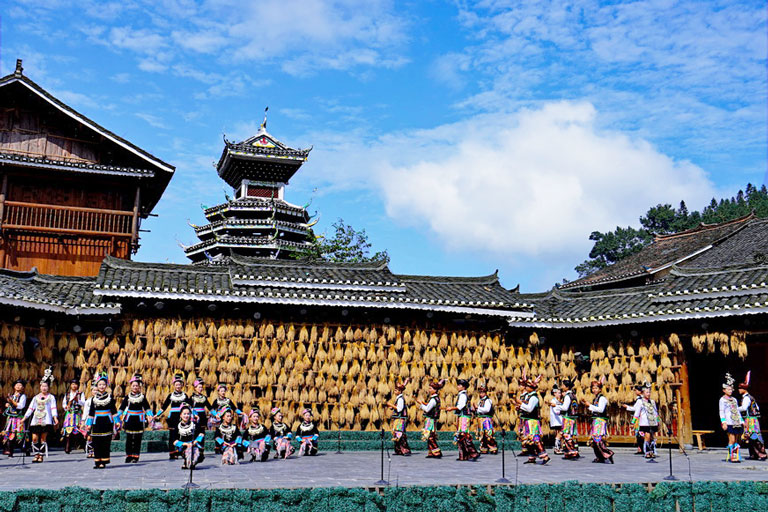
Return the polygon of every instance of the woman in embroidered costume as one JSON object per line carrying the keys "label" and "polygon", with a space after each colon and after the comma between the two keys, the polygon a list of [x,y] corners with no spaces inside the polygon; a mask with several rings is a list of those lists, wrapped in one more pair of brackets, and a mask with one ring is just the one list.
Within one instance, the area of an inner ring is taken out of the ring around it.
{"label": "woman in embroidered costume", "polygon": [[25,380],[19,379],[14,382],[14,392],[10,395],[6,397],[4,414],[6,417],[6,422],[2,433],[3,447],[3,454],[13,457],[14,446],[19,445],[20,447],[25,436],[24,415],[27,399],[24,393]]}
{"label": "woman in embroidered costume", "polygon": [[111,443],[115,432],[119,427],[119,417],[117,413],[116,404],[112,396],[108,391],[108,377],[106,372],[97,372],[97,392],[93,397],[87,421],[90,432],[94,454],[94,469],[105,468],[110,463]]}
{"label": "woman in embroidered costume", "polygon": [[176,451],[182,456],[184,462],[181,469],[195,469],[196,465],[202,461],[202,455],[204,439],[204,433],[199,432],[193,419],[192,410],[188,404],[185,403],[180,406],[179,415],[179,421],[177,424],[178,434],[178,438],[175,442]]}
{"label": "woman in embroidered costume", "polygon": [[85,445],[84,449],[87,458],[93,458],[92,439],[87,425],[87,421],[90,415],[90,410],[92,406],[93,398],[97,391],[96,381],[94,380],[91,385],[91,390],[90,397],[85,402],[83,409],[82,419],[80,425],[80,430],[85,440]]}
{"label": "woman in embroidered costume", "polygon": [[272,423],[270,429],[270,435],[273,441],[275,452],[274,458],[280,457],[286,459],[294,453],[294,448],[291,444],[292,434],[288,425],[283,422],[283,414],[279,408],[272,408],[271,413]]}
{"label": "woman in embroidered costume", "polygon": [[524,389],[524,392],[520,399],[515,400],[516,405],[519,412],[520,422],[519,432],[520,438],[524,451],[528,453],[528,458],[525,464],[536,463],[537,457],[542,460],[542,464],[548,463],[550,459],[544,447],[541,436],[540,413],[540,399],[537,392],[538,385],[541,375],[533,380],[525,377],[525,372],[521,379],[520,383]]}
{"label": "woman in embroidered costume", "polygon": [[456,413],[457,417],[457,430],[455,436],[455,441],[458,447],[459,453],[458,461],[475,461],[480,455],[474,445],[470,431],[472,415],[470,401],[467,394],[467,389],[470,383],[465,379],[457,379],[457,386],[458,390],[456,406],[446,408],[446,411],[452,411]]}
{"label": "woman in embroidered costume", "polygon": [[730,373],[726,373],[725,381],[722,385],[723,391],[723,395],[719,401],[719,412],[722,429],[727,433],[728,441],[728,461],[732,463],[741,463],[740,454],[739,439],[742,435],[744,431],[743,422],[739,407],[738,401],[732,396],[734,390],[733,386],[735,381]]}
{"label": "woman in embroidered costume", "polygon": [[392,438],[394,445],[394,455],[410,456],[411,452],[408,442],[406,433],[408,412],[403,394],[407,385],[411,379],[407,379],[400,383],[396,384],[395,391],[397,394],[394,403],[386,403],[387,407],[393,410],[392,419]]}
{"label": "woman in embroidered costume", "polygon": [[561,408],[563,404],[562,399],[562,392],[556,383],[553,387],[552,392],[553,396],[550,402],[550,407],[549,411],[550,419],[550,428],[552,432],[555,432],[554,449],[554,455],[564,455],[562,447],[562,431],[563,421]]}
{"label": "woman in embroidered costume", "polygon": [[142,392],[142,387],[143,381],[141,375],[136,374],[129,380],[130,391],[121,404],[119,411],[123,429],[126,434],[126,441],[125,445],[126,455],[125,463],[138,463],[140,456],[142,440],[144,431],[151,421],[153,415],[147,399]]}
{"label": "woman in embroidered costume", "polygon": [[768,456],[766,452],[761,432],[759,419],[760,415],[760,410],[756,401],[748,391],[750,382],[751,372],[748,371],[744,381],[738,385],[738,389],[741,396],[741,404],[738,410],[742,413],[744,420],[744,432],[742,438],[748,447],[751,459],[756,460],[765,461]]}
{"label": "woman in embroidered costume", "polygon": [[651,383],[646,383],[642,388],[642,392],[639,404],[635,406],[634,417],[638,426],[639,430],[643,435],[644,439],[644,449],[645,458],[651,459],[656,457],[656,437],[659,427],[659,413],[655,401],[651,399]]}
{"label": "woman in embroidered costume", "polygon": [[442,380],[430,382],[430,396],[428,402],[418,401],[418,402],[425,416],[425,421],[422,433],[422,439],[427,441],[428,447],[428,451],[427,458],[441,458],[442,454],[441,450],[437,443],[438,438],[436,432],[440,414],[440,403],[439,392],[445,384],[445,379],[440,379]]}
{"label": "woman in embroidered costume", "polygon": [[221,461],[222,465],[232,465],[237,464],[239,459],[242,458],[240,451],[242,444],[242,438],[239,430],[234,422],[234,411],[227,409],[220,413],[221,421],[215,432],[215,438],[216,444],[220,447],[222,457]]}
{"label": "woman in embroidered costume", "polygon": [[573,381],[565,379],[561,382],[562,396],[562,404],[559,409],[562,415],[562,427],[561,431],[562,437],[562,447],[564,454],[564,459],[573,460],[580,458],[578,446],[576,441],[578,412],[578,403],[573,392]]}
{"label": "woman in embroidered costume", "polygon": [[43,462],[44,455],[47,455],[47,438],[48,434],[53,432],[54,427],[59,424],[56,401],[55,397],[49,393],[49,389],[50,385],[53,381],[52,368],[49,367],[45,372],[40,384],[40,393],[33,398],[25,415],[24,419],[32,417],[29,430],[32,436],[32,450],[34,454],[33,462],[38,463]]}
{"label": "woman in embroidered costume", "polygon": [[250,457],[251,462],[258,460],[262,462],[267,461],[270,452],[271,442],[270,430],[261,422],[261,417],[260,412],[256,409],[252,409],[249,414],[249,423],[243,433],[243,445]]}
{"label": "woman in embroidered costume", "polygon": [[214,414],[219,422],[221,419],[221,414],[226,410],[231,410],[236,415],[234,420],[235,424],[239,424],[243,420],[245,420],[244,414],[238,405],[230,398],[226,396],[227,388],[226,384],[219,384],[217,388],[217,395],[218,395],[213,404]]}
{"label": "woman in embroidered costume", "polygon": [[65,453],[69,454],[73,448],[79,446],[83,437],[80,427],[83,417],[83,408],[85,404],[84,394],[79,390],[79,382],[77,378],[70,381],[70,389],[62,398],[62,407],[65,414],[62,426],[62,438],[64,442]]}
{"label": "woman in embroidered costume", "polygon": [[636,448],[635,455],[645,455],[645,436],[640,430],[637,417],[634,414],[641,405],[643,389],[641,385],[636,385],[634,388],[636,399],[633,405],[622,404],[622,406],[629,412],[633,413],[631,424],[635,436]]}
{"label": "woman in embroidered costume", "polygon": [[487,389],[485,385],[479,385],[478,390],[480,398],[477,404],[476,413],[478,424],[478,437],[480,441],[480,448],[479,450],[481,454],[496,454],[499,450],[495,438],[495,434],[493,421],[494,413],[494,408],[492,400],[487,395]]}
{"label": "woman in embroidered costume", "polygon": [[168,409],[167,422],[169,437],[168,446],[170,459],[176,459],[179,455],[175,443],[178,438],[178,433],[177,426],[179,421],[181,405],[188,402],[189,398],[183,390],[184,380],[184,374],[178,370],[174,375],[172,383],[173,390],[166,398],[157,414],[158,419]]}
{"label": "woman in embroidered costume", "polygon": [[592,404],[589,404],[586,400],[582,402],[586,406],[592,417],[592,422],[590,432],[590,439],[595,455],[594,463],[614,463],[613,458],[614,452],[608,448],[607,444],[608,430],[607,432],[608,416],[608,399],[602,394],[603,382],[604,377],[599,381],[591,381],[591,390],[594,396]]}
{"label": "woman in embroidered costume", "polygon": [[[209,413],[213,413],[213,407],[204,393],[205,390],[203,381],[197,378],[193,383],[193,387],[194,391],[190,397],[192,416],[196,426],[196,433],[201,434],[205,439],[205,434],[211,420]],[[200,444],[200,458],[199,463],[205,459],[204,448],[204,443]]]}
{"label": "woman in embroidered costume", "polygon": [[311,409],[304,409],[301,414],[303,420],[299,425],[296,432],[295,437],[300,443],[299,451],[299,455],[306,455],[313,456],[318,454],[318,448],[319,431],[316,424],[313,420],[313,415]]}

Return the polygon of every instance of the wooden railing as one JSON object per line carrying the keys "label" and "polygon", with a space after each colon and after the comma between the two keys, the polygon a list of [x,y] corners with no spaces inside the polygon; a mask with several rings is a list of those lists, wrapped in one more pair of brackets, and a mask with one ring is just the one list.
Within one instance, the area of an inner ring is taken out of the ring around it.
{"label": "wooden railing", "polygon": [[2,210],[2,229],[16,229],[20,230],[53,233],[123,237],[134,237],[134,212],[128,211],[112,210],[11,201],[4,201]]}

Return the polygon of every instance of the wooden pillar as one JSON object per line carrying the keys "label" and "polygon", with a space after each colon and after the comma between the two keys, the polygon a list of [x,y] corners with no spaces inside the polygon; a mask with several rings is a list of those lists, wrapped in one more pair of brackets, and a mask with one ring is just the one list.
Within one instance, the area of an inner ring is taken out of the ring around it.
{"label": "wooden pillar", "polygon": [[138,239],[139,219],[140,197],[140,186],[137,184],[133,212],[132,223],[131,252],[134,253],[138,250]]}
{"label": "wooden pillar", "polygon": [[680,367],[679,373],[681,384],[677,398],[678,418],[678,430],[680,439],[687,444],[693,443],[690,393],[689,376],[687,362],[683,352],[679,352],[677,356]]}
{"label": "wooden pillar", "polygon": [[7,174],[3,173],[2,184],[0,187],[0,268],[6,268],[6,251],[7,241],[3,235],[2,237],[2,222],[3,222],[8,180]]}

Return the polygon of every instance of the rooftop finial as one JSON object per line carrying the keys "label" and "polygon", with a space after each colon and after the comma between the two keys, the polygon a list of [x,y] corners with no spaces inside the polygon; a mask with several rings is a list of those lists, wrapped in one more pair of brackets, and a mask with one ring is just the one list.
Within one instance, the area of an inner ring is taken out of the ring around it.
{"label": "rooftop finial", "polygon": [[267,106],[264,111],[264,116],[263,121],[260,126],[260,131],[266,131],[267,123],[267,116],[268,108],[270,107]]}
{"label": "rooftop finial", "polygon": [[22,76],[23,71],[22,60],[23,59],[17,59],[16,62],[16,66],[14,74],[16,76]]}

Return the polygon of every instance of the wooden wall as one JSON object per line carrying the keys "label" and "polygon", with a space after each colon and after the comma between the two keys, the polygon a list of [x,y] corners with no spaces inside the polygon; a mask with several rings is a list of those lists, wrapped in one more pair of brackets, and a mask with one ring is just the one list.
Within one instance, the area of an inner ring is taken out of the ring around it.
{"label": "wooden wall", "polygon": [[102,239],[48,235],[20,234],[13,234],[5,236],[0,243],[0,267],[16,270],[29,270],[36,266],[40,273],[57,275],[90,276],[98,275],[102,260],[107,255],[123,258],[131,258],[130,239]]}

